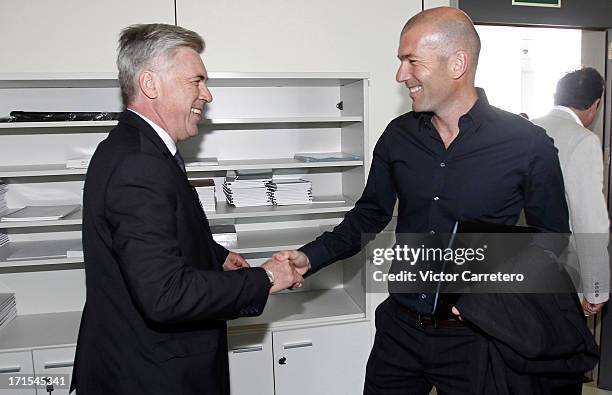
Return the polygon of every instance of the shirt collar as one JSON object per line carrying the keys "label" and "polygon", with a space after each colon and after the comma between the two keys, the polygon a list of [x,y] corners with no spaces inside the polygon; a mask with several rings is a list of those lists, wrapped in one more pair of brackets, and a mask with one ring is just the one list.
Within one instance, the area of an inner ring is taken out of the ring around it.
{"label": "shirt collar", "polygon": [[[474,126],[478,126],[486,119],[490,106],[484,89],[476,87],[478,98],[470,110],[465,114],[459,118],[459,123],[460,129],[463,129],[466,122],[471,122]],[[433,114],[432,112],[423,112],[415,114],[422,120],[424,120],[426,125],[430,125]]]}
{"label": "shirt collar", "polygon": [[565,106],[564,106],[557,105],[552,108],[556,110],[562,111],[569,114],[579,125],[584,127],[583,123],[582,122],[575,112],[570,108]]}
{"label": "shirt collar", "polygon": [[153,129],[159,136],[167,147],[170,152],[174,157],[177,151],[176,145],[172,139],[166,131],[158,125],[143,115],[132,109],[128,107],[128,110],[134,113],[140,117],[150,125]]}

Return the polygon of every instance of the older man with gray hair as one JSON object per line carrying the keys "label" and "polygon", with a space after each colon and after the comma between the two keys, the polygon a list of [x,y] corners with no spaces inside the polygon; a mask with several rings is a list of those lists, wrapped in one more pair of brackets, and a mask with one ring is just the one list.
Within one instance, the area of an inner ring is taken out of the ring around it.
{"label": "older man with gray hair", "polygon": [[93,157],[85,180],[83,212],[83,240],[87,294],[79,335],[71,390],[76,388],[79,395],[102,394],[229,394],[226,323],[227,319],[262,314],[268,294],[304,281],[289,265],[270,260],[260,268],[251,268],[240,255],[228,251],[213,240],[207,219],[189,182],[176,143],[197,135],[204,105],[213,100],[207,85],[207,73],[199,54],[204,50],[204,42],[198,34],[177,26],[160,24],[130,26],[121,32],[117,62],[121,92],[126,109],[121,115],[118,124],[98,147]]}

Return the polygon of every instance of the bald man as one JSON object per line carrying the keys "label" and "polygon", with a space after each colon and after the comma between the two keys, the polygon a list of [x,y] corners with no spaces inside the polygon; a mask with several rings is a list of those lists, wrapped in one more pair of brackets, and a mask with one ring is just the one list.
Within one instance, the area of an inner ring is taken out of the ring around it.
{"label": "bald man", "polygon": [[[479,37],[469,17],[457,9],[442,7],[421,12],[408,21],[401,32],[398,53],[400,64],[395,78],[409,90],[413,110],[391,121],[375,146],[368,181],[362,196],[337,227],[296,251],[281,251],[274,256],[279,260],[290,260],[301,274],[311,274],[336,261],[356,254],[362,247],[362,237],[380,232],[392,218],[395,202],[399,199],[396,235],[450,233],[458,220],[515,225],[523,208],[529,225],[542,231],[567,233],[569,229],[562,177],[556,150],[544,130],[517,116],[490,106],[483,90],[475,88],[474,83],[480,47]],[[478,372],[485,368],[479,335],[470,324],[460,318],[454,299],[448,295],[423,293],[392,293],[376,310],[376,336],[367,366],[364,394],[427,394],[435,386],[440,394],[471,394],[476,392]]]}

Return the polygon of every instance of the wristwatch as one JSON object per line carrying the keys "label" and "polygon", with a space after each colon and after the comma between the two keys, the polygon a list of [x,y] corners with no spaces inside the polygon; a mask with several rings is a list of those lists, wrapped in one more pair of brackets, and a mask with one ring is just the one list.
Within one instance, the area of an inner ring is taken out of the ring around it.
{"label": "wristwatch", "polygon": [[265,269],[264,269],[270,281],[270,284],[273,285],[274,285],[274,275],[271,270]]}

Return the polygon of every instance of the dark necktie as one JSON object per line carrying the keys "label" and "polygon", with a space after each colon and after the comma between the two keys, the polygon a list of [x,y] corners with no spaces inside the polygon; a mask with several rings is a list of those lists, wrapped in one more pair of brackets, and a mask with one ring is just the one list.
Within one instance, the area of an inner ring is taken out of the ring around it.
{"label": "dark necktie", "polygon": [[177,150],[175,155],[174,156],[175,159],[177,163],[184,173],[186,173],[186,169],[184,160],[183,159],[178,150]]}

